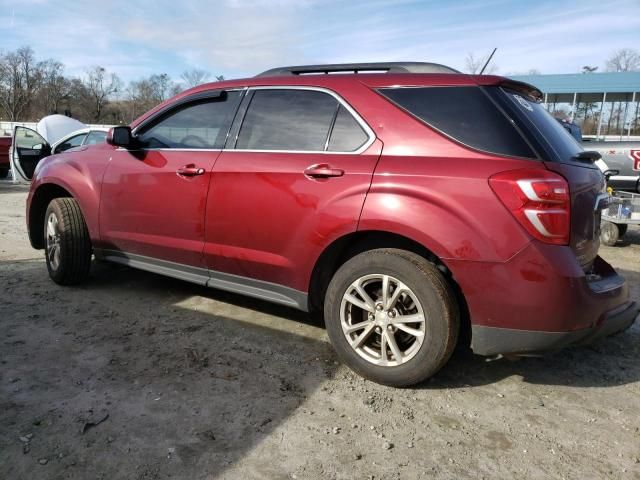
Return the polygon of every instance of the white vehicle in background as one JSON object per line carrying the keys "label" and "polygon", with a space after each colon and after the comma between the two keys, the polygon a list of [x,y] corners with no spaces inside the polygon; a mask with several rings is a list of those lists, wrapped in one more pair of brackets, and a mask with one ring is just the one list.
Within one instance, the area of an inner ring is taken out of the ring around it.
{"label": "white vehicle in background", "polygon": [[109,127],[90,127],[80,121],[58,114],[45,117],[37,124],[35,130],[27,127],[15,126],[13,134],[13,141],[10,154],[11,169],[13,173],[13,183],[29,183],[37,165],[42,159],[50,155],[60,153],[70,149],[105,142]]}
{"label": "white vehicle in background", "polygon": [[569,119],[555,118],[581,145],[586,150],[601,153],[601,160],[595,162],[603,172],[610,170],[616,172],[608,177],[608,185],[614,189],[634,193],[640,193],[640,141],[596,141],[583,138],[580,126],[574,123]]}
{"label": "white vehicle in background", "polygon": [[66,150],[77,147],[87,145],[93,145],[99,143],[104,143],[109,129],[108,127],[88,127],[74,132],[66,137],[57,141],[51,148],[52,150],[51,154],[61,153]]}

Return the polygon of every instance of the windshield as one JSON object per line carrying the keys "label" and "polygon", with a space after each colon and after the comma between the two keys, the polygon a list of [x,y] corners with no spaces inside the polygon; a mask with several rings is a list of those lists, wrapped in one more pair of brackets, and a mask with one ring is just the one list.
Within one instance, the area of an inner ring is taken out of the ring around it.
{"label": "windshield", "polygon": [[551,149],[554,155],[556,160],[563,162],[571,162],[573,157],[579,152],[583,150],[581,146],[569,132],[555,119],[549,113],[544,107],[542,103],[537,102],[520,93],[511,90],[501,89],[506,95],[512,108],[516,111],[515,117],[520,120],[521,125],[525,131],[529,131],[538,137],[542,138],[549,148],[545,148],[545,150]]}

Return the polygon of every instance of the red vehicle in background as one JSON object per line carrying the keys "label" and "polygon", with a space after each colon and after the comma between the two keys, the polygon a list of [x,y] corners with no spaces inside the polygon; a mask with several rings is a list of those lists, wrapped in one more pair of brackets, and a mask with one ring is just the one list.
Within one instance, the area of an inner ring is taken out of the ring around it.
{"label": "red vehicle in background", "polygon": [[12,137],[8,136],[0,136],[0,179],[5,178],[9,172],[10,166],[10,153],[12,141]]}
{"label": "red vehicle in background", "polygon": [[[84,282],[89,274],[92,254],[98,258],[323,314],[330,339],[341,359],[358,373],[377,382],[397,386],[414,384],[434,374],[447,362],[459,338],[471,338],[471,348],[480,355],[511,354],[528,355],[609,335],[629,327],[638,315],[638,305],[629,299],[627,283],[598,254],[601,211],[609,204],[603,175],[593,162],[599,155],[585,151],[540,105],[541,94],[535,87],[496,76],[469,76],[437,64],[397,63],[306,66],[273,69],[254,78],[212,83],[191,89],[155,108],[128,127],[114,127],[106,143],[48,157],[36,166],[27,205],[29,236],[33,248],[44,249],[50,278],[62,285]],[[31,152],[24,148],[19,154],[32,159]]]}

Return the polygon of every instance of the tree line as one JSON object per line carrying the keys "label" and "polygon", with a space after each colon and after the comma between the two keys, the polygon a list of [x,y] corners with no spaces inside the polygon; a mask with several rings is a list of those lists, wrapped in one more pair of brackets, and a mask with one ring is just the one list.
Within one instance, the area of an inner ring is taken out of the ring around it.
{"label": "tree line", "polygon": [[203,70],[193,69],[183,72],[178,82],[165,73],[151,75],[136,81],[131,81],[126,86],[116,73],[111,72],[100,66],[94,66],[87,69],[81,77],[66,76],[64,64],[54,59],[38,60],[30,47],[26,47],[0,54],[0,120],[11,121],[36,121],[47,115],[57,113],[73,117],[85,123],[127,124],[146,111],[183,90],[206,82],[223,80],[223,76],[213,76]]}
{"label": "tree line", "polygon": [[[605,62],[604,71],[613,72],[640,71],[640,51],[630,48],[623,48],[613,52]],[[469,52],[465,58],[465,73],[478,74],[485,65],[490,55],[479,56],[474,52]],[[538,75],[542,73],[537,68],[532,68],[524,72],[511,72],[503,74],[508,76],[523,75]],[[597,66],[584,65],[578,73],[591,73],[596,72],[601,68]],[[498,72],[499,68],[494,62],[490,62],[483,73],[488,74],[493,74]]]}
{"label": "tree line", "polygon": [[[176,82],[165,73],[151,75],[125,85],[115,72],[110,72],[100,66],[89,67],[81,77],[72,77],[65,74],[64,64],[54,59],[38,60],[30,47],[26,46],[16,50],[0,54],[0,120],[15,121],[35,121],[49,114],[58,113],[68,115],[86,123],[126,124],[163,101],[185,89],[210,81],[224,80],[222,76],[212,76],[204,70],[193,69],[184,72]],[[640,51],[624,48],[612,53],[605,63],[604,71],[640,71]],[[613,122],[616,126],[622,122],[623,112],[629,105],[618,102],[612,106],[606,127],[610,131]],[[478,57],[469,52],[465,60],[467,73],[478,73],[489,57]],[[577,115],[582,112],[585,123],[595,123],[595,103],[579,105]],[[597,71],[599,67],[586,65],[581,70],[586,74]],[[484,73],[494,73],[498,70],[496,64],[489,64]],[[538,69],[532,69],[526,74],[539,74]]]}

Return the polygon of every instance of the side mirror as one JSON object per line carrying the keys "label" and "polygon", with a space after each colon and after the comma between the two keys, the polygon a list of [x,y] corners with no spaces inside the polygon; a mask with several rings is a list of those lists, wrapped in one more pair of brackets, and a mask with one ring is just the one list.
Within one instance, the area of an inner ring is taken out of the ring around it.
{"label": "side mirror", "polygon": [[110,129],[107,134],[106,141],[108,144],[129,149],[133,147],[133,138],[130,126],[117,126]]}

